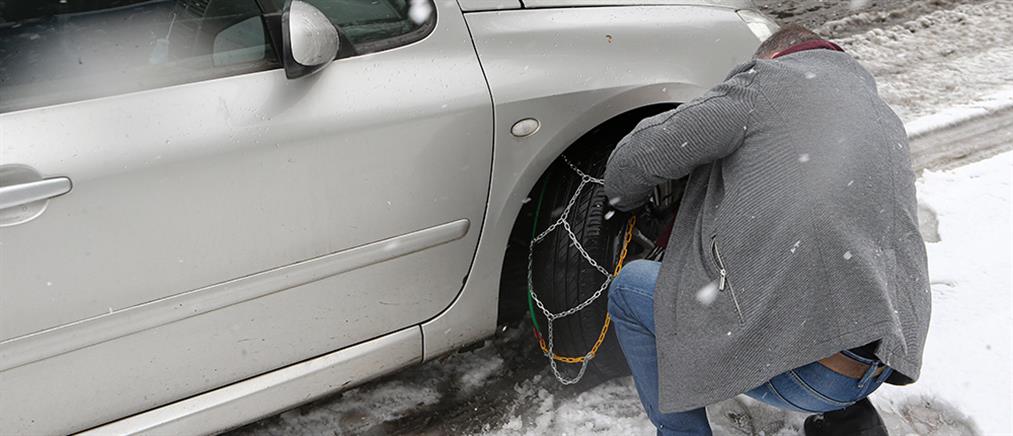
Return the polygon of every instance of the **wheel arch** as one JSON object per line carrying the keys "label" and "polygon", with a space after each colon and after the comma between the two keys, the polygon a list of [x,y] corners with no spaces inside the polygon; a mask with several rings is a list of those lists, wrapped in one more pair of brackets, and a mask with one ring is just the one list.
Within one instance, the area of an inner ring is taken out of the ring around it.
{"label": "wheel arch", "polygon": [[[501,280],[509,238],[522,213],[526,199],[552,164],[565,153],[578,151],[595,132],[630,130],[643,118],[676,107],[678,103],[658,94],[654,85],[616,93],[612,99],[604,100],[595,106],[600,110],[586,111],[571,123],[527,146],[515,143],[523,138],[503,139],[511,133],[499,131],[495,146],[496,150],[486,216],[482,226],[479,245],[471,270],[457,299],[441,313],[423,324],[423,354],[426,361],[492,335],[499,323],[499,308]],[[685,91],[685,101],[699,93],[699,88],[691,85],[674,86]],[[527,139],[531,140],[550,129],[545,129]],[[651,98],[644,97],[650,92]]]}
{"label": "wheel arch", "polygon": [[676,108],[680,103],[670,102],[655,102],[626,110],[607,119],[588,129],[575,140],[558,152],[548,162],[533,168],[538,175],[526,185],[517,185],[515,192],[524,194],[520,207],[513,213],[510,228],[510,234],[504,247],[503,261],[500,270],[500,279],[498,291],[497,318],[498,324],[515,320],[526,310],[526,262],[527,246],[530,236],[533,216],[532,212],[538,200],[539,192],[553,164],[565,156],[579,159],[583,152],[596,143],[599,135],[604,135],[611,138],[620,138],[629,132],[643,119]]}

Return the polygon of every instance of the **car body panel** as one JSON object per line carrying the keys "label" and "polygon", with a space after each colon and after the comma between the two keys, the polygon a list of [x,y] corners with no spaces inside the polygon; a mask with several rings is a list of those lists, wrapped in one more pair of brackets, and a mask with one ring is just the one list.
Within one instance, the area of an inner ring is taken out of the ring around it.
{"label": "car body panel", "polygon": [[467,234],[470,224],[467,219],[456,221],[330,254],[301,262],[154,301],[32,334],[28,337],[0,343],[0,372],[147,330],[152,329],[310,283],[412,254],[460,239]]}
{"label": "car body panel", "polygon": [[413,326],[443,311],[460,291],[474,254],[483,218],[488,191],[492,148],[492,103],[460,9],[440,3],[436,28],[424,40],[395,49],[339,60],[317,74],[290,82],[279,69],[115,96],[0,114],[1,164],[22,164],[37,169],[43,177],[66,176],[75,182],[72,192],[50,201],[45,212],[29,222],[0,229],[0,369],[0,427],[15,433],[66,433],[107,422]]}
{"label": "car body panel", "polygon": [[[652,6],[648,7],[612,7],[498,11],[465,14],[495,103],[496,143],[489,206],[474,266],[464,290],[451,309],[423,325],[427,360],[493,333],[495,326],[499,283],[504,253],[515,218],[532,187],[551,162],[587,132],[618,115],[648,105],[689,101],[723,79],[735,64],[748,60],[759,42],[731,7]],[[521,138],[510,135],[510,126],[524,118],[539,119],[541,126],[536,134]],[[664,34],[667,42],[658,42],[658,36]]]}
{"label": "car body panel", "polygon": [[678,5],[689,6],[707,6],[724,7],[736,9],[752,8],[753,6],[750,0],[524,0],[524,8],[528,9],[545,8],[582,7],[634,6],[648,6],[657,5],[674,6]]}
{"label": "car body panel", "polygon": [[501,10],[506,9],[518,9],[522,7],[520,0],[457,0],[462,10],[466,12],[473,11]]}
{"label": "car body panel", "polygon": [[563,8],[582,7],[623,6],[678,5],[716,6],[738,9],[753,8],[752,3],[748,0],[526,0],[522,3],[518,0],[458,0],[464,12],[512,9]]}

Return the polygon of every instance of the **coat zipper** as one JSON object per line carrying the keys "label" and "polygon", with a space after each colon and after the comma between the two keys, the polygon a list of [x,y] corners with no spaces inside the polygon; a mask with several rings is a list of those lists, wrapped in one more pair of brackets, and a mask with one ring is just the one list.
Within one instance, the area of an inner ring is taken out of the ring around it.
{"label": "coat zipper", "polygon": [[719,269],[719,274],[718,291],[723,292],[727,288],[732,298],[740,323],[744,324],[744,318],[734,290],[727,276],[728,276],[727,270],[721,258],[717,245],[716,236],[712,240],[712,249],[716,263]]}

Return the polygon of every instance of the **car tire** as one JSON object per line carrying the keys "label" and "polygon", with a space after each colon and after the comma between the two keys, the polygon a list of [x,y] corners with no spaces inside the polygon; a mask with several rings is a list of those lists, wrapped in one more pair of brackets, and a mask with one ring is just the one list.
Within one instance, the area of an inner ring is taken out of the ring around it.
{"label": "car tire", "polygon": [[[564,229],[560,226],[534,247],[532,262],[532,281],[535,291],[548,310],[557,313],[575,306],[592,296],[607,279],[587,261],[572,242]],[[612,273],[620,248],[619,242],[627,220],[625,215],[617,212],[611,213],[602,184],[587,183],[574,203],[567,219],[574,234],[588,254],[606,270]],[[581,311],[554,321],[554,353],[563,356],[583,356],[590,351],[599,337],[607,312],[607,290],[592,303]],[[539,233],[557,221],[581,182],[581,177],[564,162],[560,161],[554,164],[544,182],[539,214],[535,228]],[[578,384],[578,388],[588,388],[613,378],[629,374],[629,369],[614,332],[614,328],[610,328],[596,355],[591,361],[584,376]],[[590,153],[570,160],[582,171],[593,177],[602,178],[611,147],[592,147]],[[560,371],[568,378],[575,377],[580,365],[559,363]],[[547,320],[536,306],[535,312],[542,336],[547,335]]]}
{"label": "car tire", "polygon": [[[528,257],[531,240],[558,220],[581,181],[581,177],[566,163],[567,159],[584,173],[602,179],[608,158],[621,139],[642,120],[674,107],[670,105],[655,105],[628,112],[586,133],[544,172],[530,192],[515,220],[504,255],[498,306],[498,322],[505,327],[522,319],[530,327],[534,318],[541,335],[547,335],[547,321],[542,312],[528,297]],[[550,312],[558,313],[571,308],[584,301],[599,289],[605,277],[585,260],[560,227],[535,246],[532,258],[531,276],[535,291]],[[588,183],[575,201],[567,220],[579,241],[593,259],[609,272],[613,272],[622,244],[622,239],[629,214],[611,211],[602,184]],[[684,186],[684,179],[657,186],[651,196],[649,206],[638,211],[637,222],[626,263],[636,259],[661,260]],[[568,357],[584,356],[591,350],[598,338],[607,313],[607,291],[582,311],[554,321],[555,354]],[[604,341],[577,388],[586,389],[613,378],[630,374],[614,330],[611,326]],[[579,369],[579,364],[558,363],[558,367],[565,378],[573,378]]]}

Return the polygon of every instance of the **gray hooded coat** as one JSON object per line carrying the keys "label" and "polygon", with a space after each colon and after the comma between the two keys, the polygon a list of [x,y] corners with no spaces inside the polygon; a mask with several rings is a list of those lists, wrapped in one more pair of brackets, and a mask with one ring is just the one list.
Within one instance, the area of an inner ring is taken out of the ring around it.
{"label": "gray hooded coat", "polygon": [[[610,158],[605,175],[605,190],[620,211],[642,206],[657,183],[688,176],[688,182],[658,279],[654,305],[659,365],[660,409],[664,412],[689,410],[723,400],[760,385],[776,375],[857,346],[880,340],[875,354],[898,373],[889,382],[902,385],[918,379],[930,312],[930,296],[924,243],[918,229],[914,181],[904,126],[879,96],[873,77],[846,53],[821,49],[798,52],[771,60],[755,60],[739,66],[723,82],[699,98],[668,112],[644,120],[620,142]],[[706,284],[720,282],[724,270],[724,286],[713,301],[695,296]]]}

